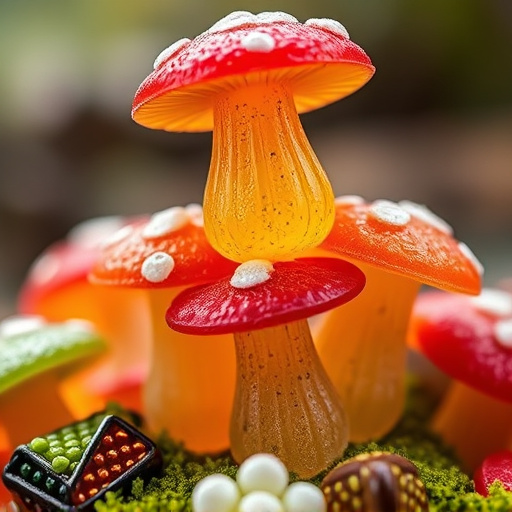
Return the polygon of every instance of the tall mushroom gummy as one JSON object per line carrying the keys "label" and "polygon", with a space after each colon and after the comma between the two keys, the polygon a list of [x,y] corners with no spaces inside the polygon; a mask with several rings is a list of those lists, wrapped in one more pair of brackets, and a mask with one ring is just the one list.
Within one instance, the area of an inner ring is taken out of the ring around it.
{"label": "tall mushroom gummy", "polygon": [[303,24],[291,16],[282,12],[254,14],[247,12],[234,12],[194,39],[182,39],[162,52],[155,62],[155,69],[141,85],[135,96],[132,114],[135,121],[147,127],[172,131],[204,131],[213,129],[213,146],[210,170],[204,198],[205,230],[212,246],[226,257],[241,262],[257,258],[272,260],[281,259],[317,245],[327,236],[334,220],[333,195],[330,184],[300,124],[298,113],[316,109],[350,94],[366,83],[375,71],[364,51],[351,41],[343,26],[333,20],[310,19]]}

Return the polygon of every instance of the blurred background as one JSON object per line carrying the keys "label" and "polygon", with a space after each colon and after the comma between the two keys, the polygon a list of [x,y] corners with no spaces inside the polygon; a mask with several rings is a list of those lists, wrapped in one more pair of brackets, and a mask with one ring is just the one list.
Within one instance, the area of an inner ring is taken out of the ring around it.
{"label": "blurred background", "polygon": [[130,120],[131,101],[138,85],[152,69],[153,60],[161,50],[179,38],[195,36],[232,10],[285,10],[303,21],[311,17],[334,17],[346,26],[354,40],[368,52],[378,70],[369,84],[350,98],[301,117],[307,133],[332,182],[336,194],[359,194],[371,200],[379,198],[398,200],[407,198],[427,205],[454,226],[457,237],[468,244],[487,268],[486,283],[490,285],[512,274],[512,1],[506,0],[430,0],[416,3],[409,0],[214,0],[44,0],[0,0],[0,268],[0,316],[13,313],[16,293],[31,262],[45,248],[79,222],[95,216],[138,214],[201,201],[210,156],[211,134],[172,134],[144,129]]}

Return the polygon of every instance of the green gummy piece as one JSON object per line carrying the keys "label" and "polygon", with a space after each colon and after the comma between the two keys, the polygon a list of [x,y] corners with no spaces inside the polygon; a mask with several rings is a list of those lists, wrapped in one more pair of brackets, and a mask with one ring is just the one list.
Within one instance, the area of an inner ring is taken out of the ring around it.
{"label": "green gummy piece", "polygon": [[62,441],[59,439],[54,439],[49,442],[49,447],[53,448],[62,446]]}
{"label": "green gummy piece", "polygon": [[21,475],[25,478],[27,478],[29,475],[32,469],[30,465],[26,463],[25,463],[21,465],[20,470]]}
{"label": "green gummy piece", "polygon": [[70,464],[70,460],[66,457],[60,455],[55,457],[52,461],[52,467],[56,473],[62,473],[67,469]]}
{"label": "green gummy piece", "polygon": [[79,461],[83,454],[83,452],[80,448],[76,447],[72,447],[67,450],[66,450],[65,454],[69,461],[74,462]]}
{"label": "green gummy piece", "polygon": [[43,454],[45,452],[49,449],[50,445],[47,439],[40,437],[35,437],[30,443],[30,448],[35,452],[39,454]]}
{"label": "green gummy piece", "polygon": [[66,434],[63,438],[63,440],[66,442],[72,441],[77,439],[77,434],[74,432]]}
{"label": "green gummy piece", "polygon": [[79,364],[104,352],[106,345],[103,339],[97,334],[75,323],[69,322],[65,322],[58,324],[48,324],[32,331],[1,338],[0,379],[0,394],[21,383],[51,370],[57,370],[64,374],[66,369],[70,371]]}
{"label": "green gummy piece", "polygon": [[84,446],[84,448],[88,445],[92,438],[93,437],[89,435],[89,436],[84,437],[81,442],[83,448]]}
{"label": "green gummy piece", "polygon": [[44,456],[47,460],[52,461],[56,457],[64,455],[65,451],[64,448],[60,447],[51,447],[48,451],[44,453]]}
{"label": "green gummy piece", "polygon": [[69,467],[70,471],[73,472],[77,466],[78,464],[78,462],[72,462]]}
{"label": "green gummy piece", "polygon": [[36,471],[33,476],[32,478],[33,482],[37,483],[42,479],[43,475],[40,471]]}
{"label": "green gummy piece", "polygon": [[81,442],[77,439],[73,439],[64,443],[64,447],[67,448],[77,447],[81,446]]}

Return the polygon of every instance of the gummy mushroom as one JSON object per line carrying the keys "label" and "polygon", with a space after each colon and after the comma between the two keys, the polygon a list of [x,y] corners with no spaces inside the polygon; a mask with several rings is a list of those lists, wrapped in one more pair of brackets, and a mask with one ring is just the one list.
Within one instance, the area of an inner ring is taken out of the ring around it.
{"label": "gummy mushroom", "polygon": [[92,324],[82,320],[70,320],[60,323],[47,323],[41,318],[32,316],[21,316],[5,319],[0,325],[0,420],[7,433],[11,447],[27,442],[37,434],[51,430],[72,421],[73,417],[59,394],[59,384],[63,377],[99,355],[105,350],[105,343],[94,330]]}
{"label": "gummy mushroom", "polygon": [[374,68],[365,52],[350,40],[347,31],[339,22],[328,19],[311,19],[301,24],[291,15],[281,12],[252,13],[240,11],[231,13],[193,40],[181,39],[162,52],[155,61],[154,70],[140,86],[134,98],[132,116],[135,121],[148,128],[191,132],[213,130],[212,159],[204,197],[205,231],[214,248],[226,257],[239,262],[260,258],[271,260],[282,259],[320,243],[330,230],[333,221],[332,188],[299,122],[298,113],[314,110],[349,95],[364,85],[374,73]]}
{"label": "gummy mushroom", "polygon": [[433,419],[432,426],[446,441],[454,447],[457,454],[468,469],[473,469],[489,454],[512,447],[512,295],[501,290],[484,288],[481,294],[475,298],[434,292],[421,294],[415,304],[409,334],[413,344],[435,365],[452,378],[452,383]]}
{"label": "gummy mushroom", "polygon": [[504,450],[488,455],[482,462],[475,471],[473,479],[474,481],[475,491],[484,496],[488,496],[490,488],[497,480],[502,485],[505,490],[512,492],[512,450]]}
{"label": "gummy mushroom", "polygon": [[90,274],[90,281],[96,285],[143,291],[151,313],[153,346],[148,378],[143,389],[143,410],[150,429],[155,433],[165,429],[173,439],[183,442],[188,449],[197,452],[217,452],[228,448],[229,420],[235,380],[235,358],[231,337],[218,335],[213,341],[184,335],[170,330],[165,321],[165,312],[174,297],[186,287],[218,279],[230,274],[237,265],[213,251],[206,238],[202,224],[202,208],[193,204],[186,207],[174,207],[154,214],[149,220],[125,227],[104,243],[102,251]]}
{"label": "gummy mushroom", "polygon": [[405,383],[406,331],[414,300],[422,283],[449,291],[477,294],[480,288],[481,267],[466,245],[456,241],[448,225],[426,208],[411,202],[396,203],[380,200],[369,204],[356,195],[337,198],[335,223],[331,233],[319,248],[354,263],[365,273],[367,281],[364,291],[348,305],[328,313],[315,336],[315,341],[319,355],[329,375],[346,406],[351,428],[351,440],[360,442],[381,437],[391,429],[401,416],[405,398]]}
{"label": "gummy mushroom", "polygon": [[364,275],[352,264],[334,258],[305,258],[272,263],[265,260],[251,260],[240,265],[231,278],[186,290],[176,297],[167,313],[167,321],[171,328],[184,333],[205,335],[233,333],[237,357],[237,381],[230,432],[231,452],[236,462],[241,462],[251,455],[262,452],[271,453],[279,457],[288,468],[302,477],[313,476],[342,454],[348,442],[347,423],[343,407],[317,356],[306,318],[353,299],[364,287]]}
{"label": "gummy mushroom", "polygon": [[123,289],[93,287],[88,281],[88,275],[100,252],[102,240],[116,232],[129,223],[130,219],[112,216],[89,219],[75,226],[64,239],[49,246],[34,262],[22,287],[18,299],[18,309],[23,314],[40,315],[52,322],[59,322],[71,318],[81,318],[91,321],[107,342],[109,350],[95,365],[78,375],[72,377],[63,389],[71,407],[80,415],[86,415],[104,407],[108,401],[116,401],[126,407],[140,410],[140,388],[147,375],[149,360],[149,341],[150,321],[143,294],[127,294]]}

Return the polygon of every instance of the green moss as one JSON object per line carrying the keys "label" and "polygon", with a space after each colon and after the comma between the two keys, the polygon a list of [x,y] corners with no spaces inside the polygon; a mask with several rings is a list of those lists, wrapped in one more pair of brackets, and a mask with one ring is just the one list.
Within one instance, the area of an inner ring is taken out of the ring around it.
{"label": "green moss", "polygon": [[[341,460],[346,460],[358,454],[374,451],[386,451],[399,454],[411,460],[417,467],[428,492],[431,512],[508,512],[512,510],[512,493],[506,491],[498,485],[492,486],[490,498],[485,498],[475,493],[471,479],[459,469],[457,462],[450,449],[443,445],[438,437],[427,428],[428,420],[435,404],[428,395],[420,389],[413,388],[410,394],[410,400],[403,418],[393,431],[378,442],[355,444],[350,445]],[[101,512],[191,512],[190,497],[193,489],[199,480],[210,474],[222,473],[234,478],[238,467],[227,455],[216,458],[199,458],[183,450],[170,440],[163,437],[158,443],[164,457],[164,473],[162,477],[145,484],[139,479],[134,482],[131,495],[127,497],[112,493],[108,493],[105,501],[96,503],[96,511]],[[319,485],[324,476],[332,468],[328,469],[310,481]]]}

